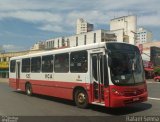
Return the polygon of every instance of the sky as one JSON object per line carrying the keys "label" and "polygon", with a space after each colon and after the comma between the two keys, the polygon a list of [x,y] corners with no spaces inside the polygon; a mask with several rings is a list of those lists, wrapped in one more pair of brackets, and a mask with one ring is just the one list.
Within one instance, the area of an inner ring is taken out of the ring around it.
{"label": "sky", "polygon": [[160,0],[0,0],[0,43],[1,47],[6,51],[16,51],[27,50],[31,48],[33,44],[39,41],[43,41],[49,39],[57,37],[74,35],[76,31],[76,22],[77,18],[83,18],[94,25],[94,30],[101,29],[109,30],[109,24],[110,20],[116,17],[131,15],[137,15],[137,21],[138,27],[143,27],[153,32],[153,41],[160,41]]}

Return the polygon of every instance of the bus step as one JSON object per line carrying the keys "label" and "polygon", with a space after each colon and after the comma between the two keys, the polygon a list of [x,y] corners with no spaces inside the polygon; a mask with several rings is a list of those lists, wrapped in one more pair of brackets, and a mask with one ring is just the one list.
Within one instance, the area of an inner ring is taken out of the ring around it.
{"label": "bus step", "polygon": [[92,102],[92,104],[103,106],[105,106],[104,102]]}

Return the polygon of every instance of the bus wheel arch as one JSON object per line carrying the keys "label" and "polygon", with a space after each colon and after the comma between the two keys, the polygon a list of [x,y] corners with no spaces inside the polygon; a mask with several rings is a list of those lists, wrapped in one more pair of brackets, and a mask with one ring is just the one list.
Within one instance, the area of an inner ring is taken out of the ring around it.
{"label": "bus wheel arch", "polygon": [[32,87],[31,83],[27,81],[25,84],[25,91],[28,96],[32,96],[33,92],[32,91]]}
{"label": "bus wheel arch", "polygon": [[87,108],[89,103],[89,98],[87,92],[83,87],[79,86],[78,86],[74,88],[73,93],[73,99],[75,103],[77,106],[77,107],[82,108]]}

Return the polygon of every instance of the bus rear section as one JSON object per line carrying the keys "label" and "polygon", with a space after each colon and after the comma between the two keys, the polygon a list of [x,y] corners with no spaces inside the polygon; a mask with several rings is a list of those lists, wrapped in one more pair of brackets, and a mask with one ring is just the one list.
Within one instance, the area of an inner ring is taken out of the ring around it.
{"label": "bus rear section", "polygon": [[[123,107],[129,105],[133,103],[143,102],[147,100],[147,88],[146,83],[144,77],[144,72],[143,68],[142,61],[138,48],[132,45],[121,43],[111,42],[109,43],[105,43],[82,46],[77,47],[68,49],[64,49],[37,54],[11,58],[10,65],[10,86],[17,90],[25,91],[29,96],[33,93],[46,95],[56,97],[72,100],[74,100],[77,106],[82,108],[86,108],[90,104],[94,104],[103,106],[108,107]],[[49,66],[44,64],[50,61],[50,69],[45,69]],[[34,69],[34,64],[36,64],[37,70]],[[35,62],[39,60],[41,63]]]}

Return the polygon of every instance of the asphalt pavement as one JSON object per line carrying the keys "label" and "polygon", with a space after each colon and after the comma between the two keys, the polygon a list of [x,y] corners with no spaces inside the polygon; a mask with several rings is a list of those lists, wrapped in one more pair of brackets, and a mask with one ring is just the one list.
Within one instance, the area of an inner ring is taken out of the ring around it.
{"label": "asphalt pavement", "polygon": [[134,104],[128,107],[122,108],[110,109],[112,108],[107,108],[100,106],[92,105],[87,109],[81,109],[75,106],[74,102],[67,100],[51,97],[39,95],[35,95],[31,97],[26,95],[22,92],[18,92],[14,90],[8,86],[8,80],[4,79],[0,79],[0,115],[5,116],[123,116],[121,115],[130,116],[160,116],[160,83],[153,82],[152,80],[148,80],[147,85],[148,85],[148,89],[149,97],[147,102],[142,103]]}

